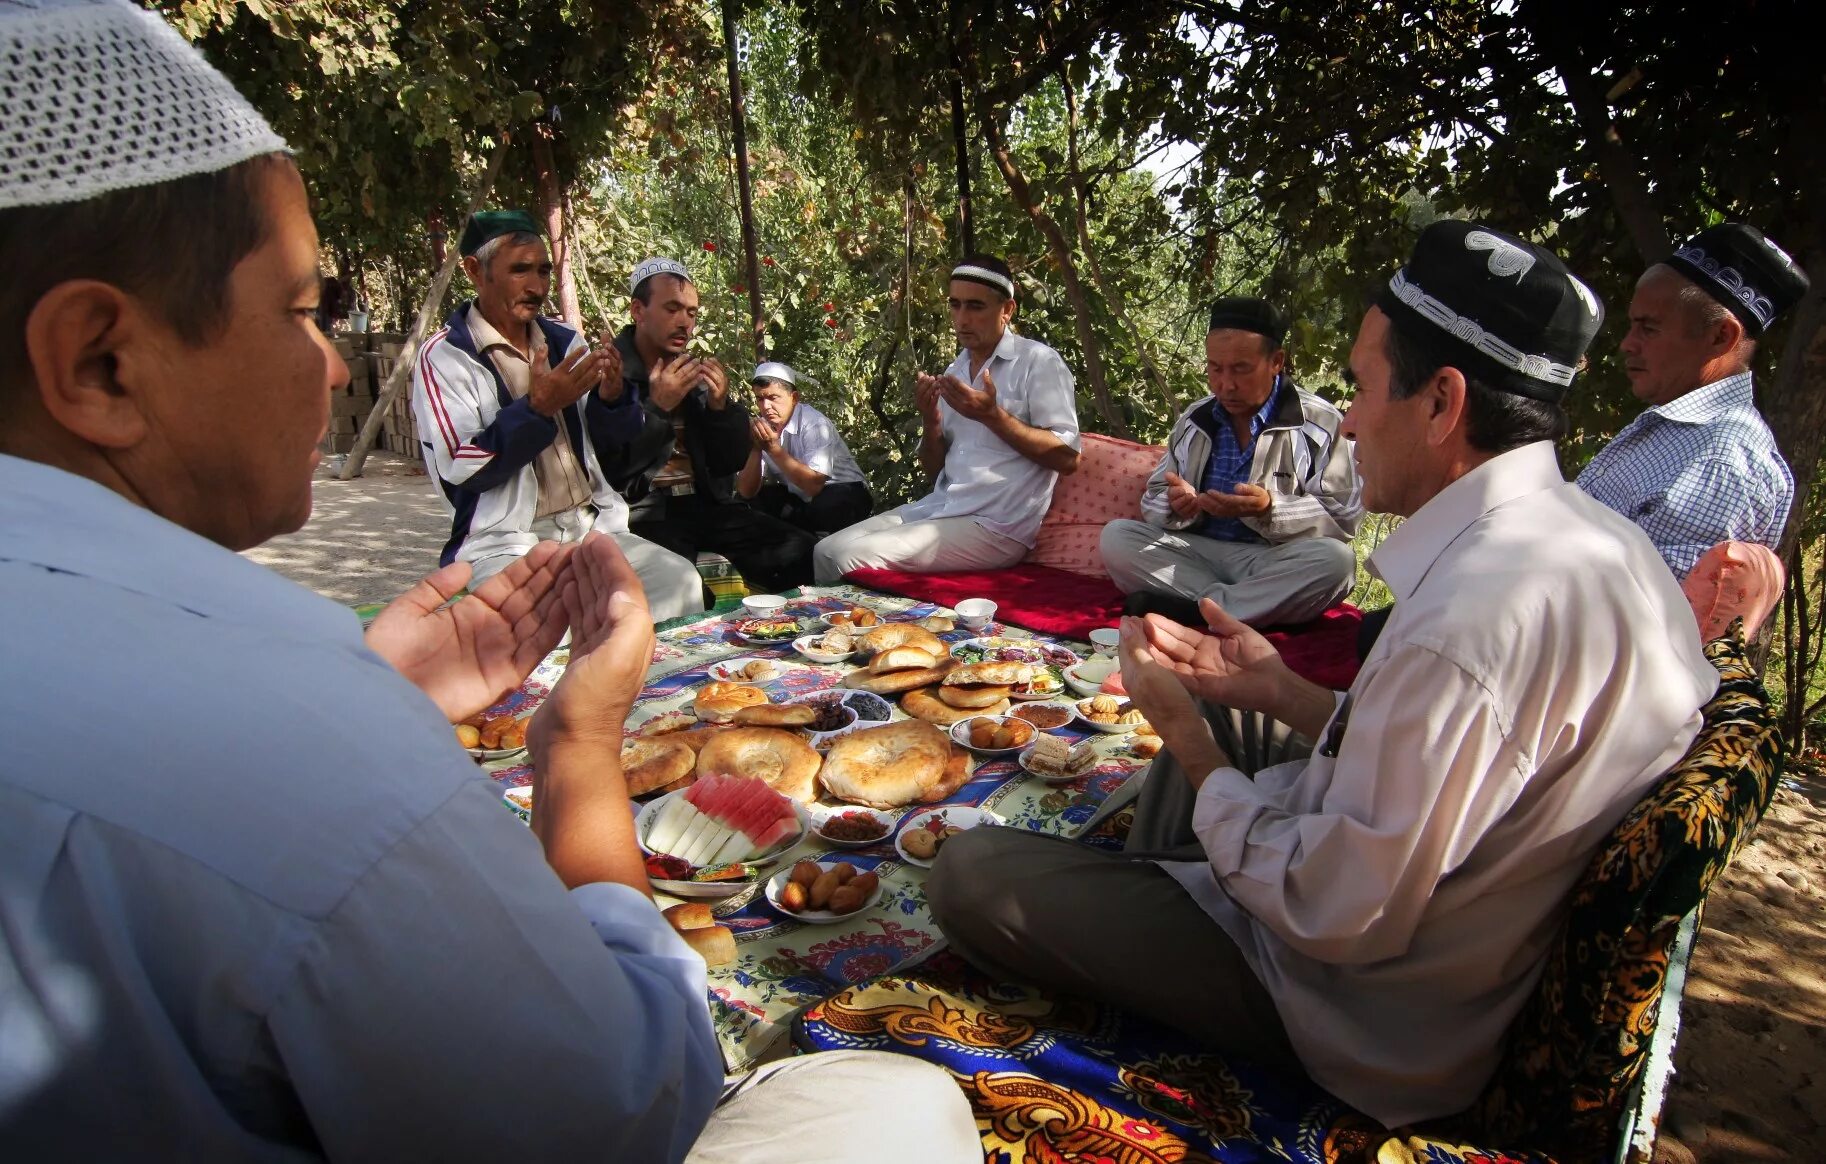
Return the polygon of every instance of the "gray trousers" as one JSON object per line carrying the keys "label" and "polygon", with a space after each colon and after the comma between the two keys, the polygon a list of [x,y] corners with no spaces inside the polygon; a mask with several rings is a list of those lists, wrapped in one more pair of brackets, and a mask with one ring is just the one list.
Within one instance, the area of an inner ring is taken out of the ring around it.
{"label": "gray trousers", "polygon": [[1112,579],[1124,593],[1148,592],[1174,595],[1194,601],[1208,596],[1245,624],[1266,626],[1309,621],[1350,594],[1357,562],[1350,544],[1323,537],[1305,538],[1276,545],[1223,541],[1191,533],[1169,531],[1140,520],[1120,519],[1107,523],[1100,537],[1100,551]]}
{"label": "gray trousers", "polygon": [[864,567],[894,569],[918,573],[993,570],[1018,564],[1029,550],[1019,542],[988,531],[969,517],[906,520],[899,508],[867,519],[818,541],[813,552],[814,581],[819,585],[838,584],[846,573]]}
{"label": "gray trousers", "polygon": [[[1205,859],[1190,830],[1192,791],[1170,754],[1162,753],[1146,775],[1128,851],[1118,855],[1059,838],[1005,828],[972,829],[948,841],[927,880],[927,898],[936,922],[956,952],[991,974],[1113,1004],[1191,1036],[1211,1048],[1287,1073],[1302,1071],[1272,1000],[1233,941],[1166,872],[1140,854],[1187,860]],[[1266,718],[1225,711],[1211,713],[1218,739],[1246,772],[1297,754],[1304,742]]]}

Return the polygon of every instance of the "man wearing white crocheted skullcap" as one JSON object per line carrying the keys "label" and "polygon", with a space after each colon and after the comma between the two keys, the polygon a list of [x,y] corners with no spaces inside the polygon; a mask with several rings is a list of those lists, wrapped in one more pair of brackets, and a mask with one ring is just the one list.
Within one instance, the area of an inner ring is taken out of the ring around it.
{"label": "man wearing white crocheted skullcap", "polygon": [[[318,243],[300,176],[278,135],[197,52],[154,16],[123,2],[0,3],[0,264],[0,611],[0,715],[34,724],[0,773],[0,1158],[17,1159],[615,1158],[619,1160],[882,1158],[840,1138],[885,1135],[907,1158],[981,1159],[968,1107],[945,1073],[908,1061],[811,1055],[729,1089],[705,1006],[705,963],[652,906],[619,763],[623,720],[652,655],[652,627],[639,583],[610,538],[541,546],[452,606],[469,568],[442,569],[379,615],[365,637],[350,613],[235,554],[307,519],[313,466],[343,365],[315,326]],[[453,739],[450,724],[494,703],[555,646],[574,624],[572,663],[533,719],[538,827],[524,831]],[[777,1114],[793,1143],[769,1146],[760,1115]],[[502,1078],[516,1081],[511,1113],[500,1105]],[[857,1077],[870,1103],[849,1106]]]}
{"label": "man wearing white crocheted skullcap", "polygon": [[1016,310],[1016,286],[1010,269],[999,257],[970,254],[949,273],[948,302],[954,334],[962,350],[941,376],[919,374],[913,390],[922,425],[919,458],[933,488],[928,496],[861,522],[818,542],[812,558],[816,582],[834,583],[853,571],[870,568],[919,573],[992,570],[1017,565],[1034,546],[1058,476],[1076,471],[1081,447],[1072,374],[1056,350],[1009,330]]}

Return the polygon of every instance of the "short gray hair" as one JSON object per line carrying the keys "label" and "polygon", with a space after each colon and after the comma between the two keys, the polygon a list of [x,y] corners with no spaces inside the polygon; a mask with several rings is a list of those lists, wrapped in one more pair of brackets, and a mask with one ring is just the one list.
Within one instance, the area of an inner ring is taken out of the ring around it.
{"label": "short gray hair", "polygon": [[521,245],[543,241],[541,236],[535,233],[523,231],[514,231],[488,239],[478,247],[473,256],[477,261],[482,271],[486,272],[492,259],[499,250],[508,245]]}
{"label": "short gray hair", "polygon": [[[1728,307],[1678,270],[1664,263],[1658,263],[1649,267],[1638,280],[1637,286],[1662,273],[1678,278],[1680,284],[1674,297],[1684,318],[1689,336],[1698,336],[1713,329],[1732,313]],[[1736,351],[1747,365],[1753,357],[1758,342],[1744,328]]]}

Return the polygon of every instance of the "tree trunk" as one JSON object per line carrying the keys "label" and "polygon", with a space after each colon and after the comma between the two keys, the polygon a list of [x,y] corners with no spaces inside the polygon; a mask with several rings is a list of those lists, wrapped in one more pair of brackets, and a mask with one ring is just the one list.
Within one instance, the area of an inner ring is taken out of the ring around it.
{"label": "tree trunk", "polygon": [[1059,267],[1067,298],[1072,305],[1075,329],[1083,355],[1085,378],[1109,431],[1120,438],[1132,439],[1131,430],[1110,395],[1104,369],[1100,344],[1093,331],[1090,306],[1067,240],[1055,221],[1037,203],[1004,138],[994,110],[986,107],[979,112],[986,143],[1016,202],[1038,228]]}
{"label": "tree trunk", "polygon": [[582,318],[575,280],[571,269],[561,180],[555,163],[552,141],[555,131],[548,121],[535,124],[531,141],[536,173],[536,187],[553,262],[553,280],[561,316],[568,325],[582,330]]}
{"label": "tree trunk", "polygon": [[1080,249],[1087,260],[1093,283],[1119,321],[1129,333],[1143,367],[1168,406],[1170,420],[1178,415],[1180,407],[1168,381],[1159,369],[1140,330],[1128,312],[1125,299],[1120,290],[1105,279],[1088,227],[1087,190],[1083,181],[1077,143],[1077,103],[1070,76],[1062,72],[1060,78],[1067,111],[1067,147],[1068,176],[1073,194],[1073,208]]}
{"label": "tree trunk", "polygon": [[[385,414],[410,379],[410,372],[424,337],[428,331],[453,277],[459,252],[453,247],[435,276],[403,345],[401,354],[367,418],[339,474],[341,480],[350,480],[361,475],[362,467],[380,430]],[[473,193],[465,220],[481,208],[492,190],[504,163],[510,139],[503,135]]]}
{"label": "tree trunk", "polygon": [[431,268],[434,272],[443,266],[446,255],[447,231],[441,210],[433,209],[427,214],[426,225],[431,251]]}
{"label": "tree trunk", "polygon": [[954,68],[950,76],[952,125],[956,162],[957,210],[960,244],[960,258],[976,252],[971,201],[971,181],[966,113],[961,73]]}
{"label": "tree trunk", "polygon": [[[1826,278],[1816,277],[1812,287],[1795,309],[1787,341],[1780,356],[1773,381],[1759,389],[1759,406],[1794,477],[1795,501],[1781,545],[1782,557],[1795,544],[1826,446]],[[1799,257],[1802,270],[1826,272],[1826,244]]]}
{"label": "tree trunk", "polygon": [[767,349],[753,208],[745,123],[745,107],[737,47],[737,23],[739,0],[722,0],[722,17],[731,111],[731,119],[739,197],[740,220],[751,317],[751,336],[756,364],[767,359]]}

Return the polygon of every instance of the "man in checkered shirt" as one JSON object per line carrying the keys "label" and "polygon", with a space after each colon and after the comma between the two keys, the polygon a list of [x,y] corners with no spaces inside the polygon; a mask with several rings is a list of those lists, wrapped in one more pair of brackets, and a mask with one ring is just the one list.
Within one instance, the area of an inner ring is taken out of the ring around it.
{"label": "man in checkered shirt", "polygon": [[1575,482],[1592,497],[1641,526],[1680,580],[1708,549],[1726,540],[1757,542],[1775,549],[1792,507],[1795,483],[1768,427],[1755,407],[1750,369],[1758,341],[1777,316],[1800,299],[1809,286],[1805,275],[1784,252],[1751,226],[1724,223],[1705,230],[1641,276],[1629,308],[1630,327],[1621,349],[1634,394],[1650,406],[1595,457]]}

